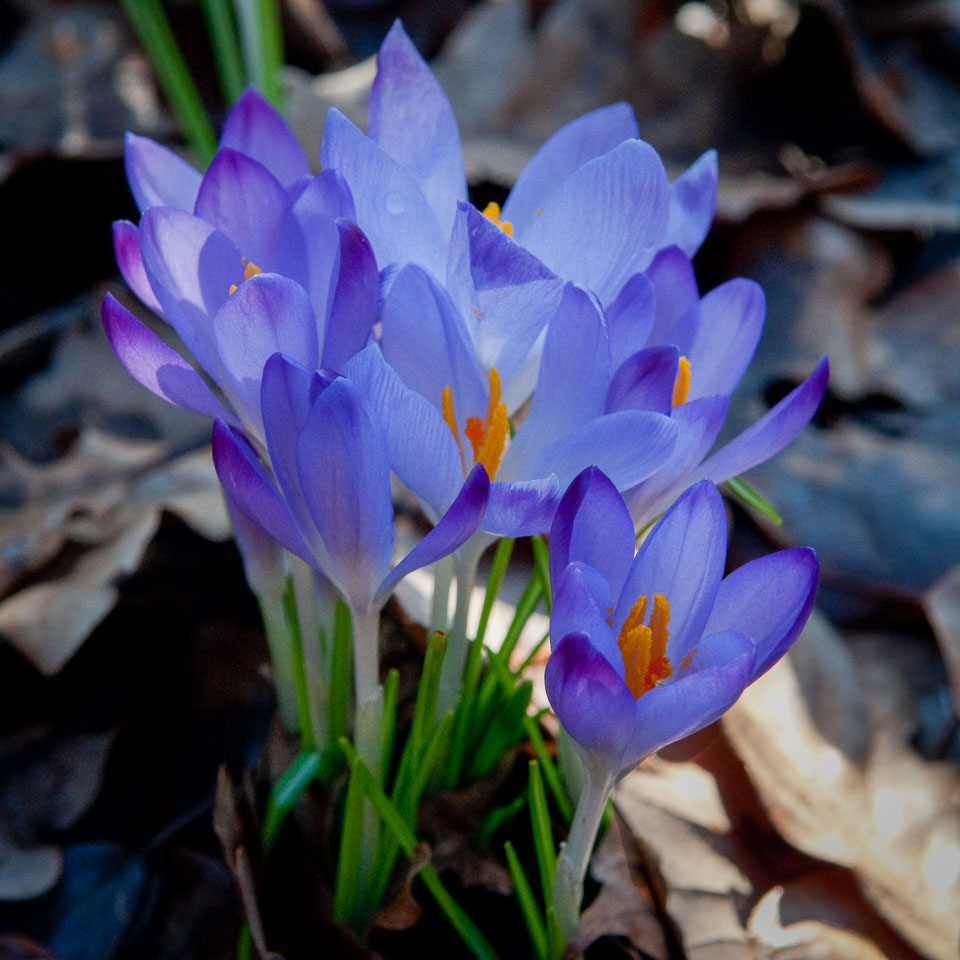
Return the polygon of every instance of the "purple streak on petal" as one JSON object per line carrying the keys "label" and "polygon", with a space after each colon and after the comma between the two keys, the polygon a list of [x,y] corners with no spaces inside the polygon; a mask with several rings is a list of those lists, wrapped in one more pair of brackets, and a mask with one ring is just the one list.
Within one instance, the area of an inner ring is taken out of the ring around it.
{"label": "purple streak on petal", "polygon": [[162,309],[151,287],[145,271],[141,254],[138,228],[128,220],[113,222],[112,229],[114,251],[118,266],[126,282],[143,304],[162,317]]}
{"label": "purple streak on petal", "polygon": [[678,370],[678,352],[675,346],[661,346],[639,351],[620,365],[610,382],[605,408],[607,413],[625,409],[648,410],[667,415],[671,412],[674,385]]}
{"label": "purple streak on petal", "polygon": [[102,318],[108,341],[123,365],[133,377],[150,391],[175,405],[211,418],[220,418],[236,425],[236,420],[224,407],[193,367],[120,304],[108,292],[103,299]]}
{"label": "purple streak on petal", "polygon": [[259,162],[286,188],[302,177],[309,175],[310,171],[304,152],[290,128],[280,115],[253,87],[248,87],[236,102],[227,117],[219,145],[219,149],[228,148],[246,155]]}
{"label": "purple streak on petal", "polygon": [[275,272],[300,279],[306,270],[301,255],[296,249],[281,243],[283,229],[290,210],[290,202],[283,187],[263,165],[241,153],[230,149],[220,149],[203,178],[197,197],[194,213],[216,227],[233,240],[244,257],[265,272]]}
{"label": "purple streak on petal", "polygon": [[466,199],[467,194],[459,133],[456,120],[447,98],[433,74],[397,20],[384,40],[377,57],[377,74],[371,89],[368,112],[368,134],[390,157],[411,174],[420,186],[445,236],[451,230],[457,201]]}
{"label": "purple streak on petal", "polygon": [[501,482],[497,481],[491,484],[489,504],[481,524],[483,530],[501,536],[518,537],[544,533],[550,528],[562,491],[558,479],[552,474],[547,477],[530,481]]}
{"label": "purple streak on petal", "polygon": [[415,178],[336,109],[332,108],[328,111],[321,149],[321,163],[324,168],[333,167],[341,173],[350,187],[356,207],[356,221],[369,238],[381,269],[393,263],[411,261],[422,265],[438,277],[443,276],[447,238]]}
{"label": "purple streak on petal", "polygon": [[218,476],[230,502],[250,520],[292,552],[311,564],[316,562],[300,535],[285,501],[258,461],[256,455],[242,436],[219,420],[214,423],[213,438],[213,457]]}
{"label": "purple streak on petal", "polygon": [[379,290],[379,274],[372,248],[363,232],[351,221],[341,219],[336,222],[340,246],[339,271],[323,343],[322,366],[337,371],[368,343],[376,315]]}
{"label": "purple streak on petal", "polygon": [[551,582],[555,590],[568,563],[579,561],[597,569],[609,585],[614,597],[619,595],[634,556],[635,541],[633,524],[622,498],[609,478],[597,468],[590,466],[580,473],[569,486],[558,507],[550,533],[549,563]]}
{"label": "purple streak on petal", "polygon": [[700,304],[699,319],[695,336],[687,355],[691,368],[691,381],[689,399],[713,395],[730,395],[738,384],[752,357],[762,330],[765,313],[765,299],[761,288],[754,282],[738,277],[705,294]]}
{"label": "purple streak on petal", "polygon": [[260,386],[264,365],[273,354],[282,353],[308,369],[316,369],[319,362],[317,335],[313,313],[306,291],[293,281],[275,274],[262,274],[253,277],[239,287],[215,315],[213,323],[224,379],[243,408],[246,421],[258,433],[262,431]]}
{"label": "purple streak on petal", "polygon": [[825,392],[829,374],[828,359],[824,357],[807,380],[782,399],[762,417],[704,462],[699,474],[719,483],[741,473],[774,455],[795,438],[812,417]]}
{"label": "purple streak on petal", "polygon": [[524,362],[559,303],[563,284],[533,256],[509,238],[503,230],[469,204],[458,204],[451,239],[445,286],[469,332],[481,368],[496,367],[507,395],[513,376]]}
{"label": "purple streak on petal", "polygon": [[381,310],[383,354],[407,385],[425,397],[439,410],[443,388],[449,384],[454,394],[456,411],[462,430],[469,415],[484,415],[488,391],[486,371],[481,376],[469,337],[458,312],[445,291],[423,268],[411,264],[397,271],[385,291]]}
{"label": "purple streak on petal", "polygon": [[296,457],[301,489],[315,526],[331,558],[331,568],[324,571],[338,587],[353,608],[369,610],[379,587],[390,570],[394,533],[387,445],[381,429],[356,386],[342,378],[334,381],[315,401],[297,443]]}
{"label": "purple streak on petal", "polygon": [[622,679],[584,633],[572,633],[561,638],[554,648],[545,670],[545,685],[549,701],[561,724],[570,736],[584,747],[614,761],[618,759],[634,728],[637,705]]}
{"label": "purple streak on petal", "polygon": [[213,375],[217,368],[217,355],[211,317],[228,298],[230,286],[243,283],[243,266],[237,249],[227,237],[200,218],[171,207],[153,207],[146,212],[141,220],[140,237],[144,268],[167,321],[172,325],[204,369]]}
{"label": "purple streak on petal", "polygon": [[756,662],[751,679],[755,679],[776,663],[798,636],[812,610],[818,577],[818,559],[811,548],[795,548],[777,552],[746,563],[727,576],[720,585],[712,612],[704,629],[707,634],[725,630],[737,630],[749,636],[757,646]]}
{"label": "purple streak on petal", "polygon": [[670,603],[670,617],[667,653],[671,658],[682,657],[699,638],[712,608],[723,573],[727,541],[725,512],[720,494],[710,482],[702,481],[685,492],[658,522],[640,548],[618,601],[614,621],[615,630],[619,629],[638,596],[647,596],[651,602],[654,595],[660,592]]}
{"label": "purple streak on petal", "polygon": [[703,638],[697,645],[697,657],[703,666],[695,672],[647,691],[637,700],[635,724],[620,758],[619,772],[626,773],[646,756],[666,745],[700,730],[717,719],[735,703],[750,680],[754,659],[754,646],[751,640],[741,633],[727,632]]}
{"label": "purple streak on petal", "polygon": [[621,411],[600,417],[578,428],[535,455],[524,468],[524,477],[537,477],[555,473],[564,487],[586,466],[596,464],[619,489],[626,489],[640,482],[660,467],[670,454],[676,441],[677,428],[670,418],[658,414],[635,411]]}
{"label": "purple streak on petal", "polygon": [[632,108],[623,102],[595,109],[564,125],[543,144],[520,174],[504,206],[502,218],[513,223],[515,234],[520,239],[552,192],[560,183],[587,162],[608,153],[624,141],[638,138],[638,131]]}
{"label": "purple streak on petal", "polygon": [[687,256],[676,247],[669,247],[657,254],[645,273],[654,288],[656,307],[655,320],[647,341],[650,346],[673,342],[683,353],[690,345],[678,343],[672,336],[674,328],[679,321],[696,309],[699,302],[699,294],[692,264]]}
{"label": "purple streak on petal", "polygon": [[671,186],[669,215],[663,245],[677,245],[689,258],[694,255],[707,235],[713,218],[718,180],[718,164],[716,150],[709,150],[696,160]]}
{"label": "purple streak on petal", "polygon": [[132,194],[141,212],[155,205],[170,206],[188,212],[192,211],[202,176],[193,167],[172,151],[149,139],[126,133],[124,143],[125,168]]}
{"label": "purple streak on petal", "polygon": [[544,211],[524,234],[524,244],[551,269],[565,279],[581,282],[595,293],[604,305],[612,302],[632,275],[645,269],[660,246],[668,212],[669,184],[660,159],[652,147],[638,140],[629,140],[602,157],[589,161],[557,187],[544,206]]}
{"label": "purple streak on petal", "polygon": [[387,365],[378,345],[367,346],[344,366],[342,373],[358,387],[382,425],[387,442],[391,469],[414,494],[429,506],[432,520],[438,518],[454,500],[463,483],[463,470],[453,436],[437,410],[427,399],[404,383],[394,369]]}
{"label": "purple streak on petal", "polygon": [[434,527],[397,565],[385,579],[378,591],[375,603],[383,603],[400,580],[409,573],[449,555],[460,546],[475,532],[487,506],[490,484],[484,466],[477,464],[466,479],[456,499]]}
{"label": "purple streak on petal", "polygon": [[516,434],[506,457],[510,467],[504,467],[514,475],[523,472],[524,466],[540,451],[603,414],[610,373],[608,342],[602,316],[593,299],[588,293],[572,284],[566,284],[561,302],[547,329],[539,375],[529,414]]}
{"label": "purple streak on petal", "polygon": [[638,528],[645,526],[667,508],[698,476],[697,468],[713,444],[720,430],[727,410],[728,400],[724,397],[709,397],[689,402],[673,409],[671,418],[678,427],[677,442],[670,456],[652,476],[624,492],[624,499]]}
{"label": "purple streak on petal", "polygon": [[627,281],[614,301],[605,311],[610,348],[611,367],[615,370],[633,354],[647,346],[656,314],[657,302],[652,283],[645,274],[636,274]]}
{"label": "purple streak on petal", "polygon": [[585,563],[573,562],[564,569],[556,585],[550,619],[550,633],[553,638],[562,638],[571,633],[581,632],[589,636],[593,645],[605,658],[613,669],[622,679],[624,675],[624,662],[615,636],[610,625],[611,613],[615,597],[608,583],[599,571]]}

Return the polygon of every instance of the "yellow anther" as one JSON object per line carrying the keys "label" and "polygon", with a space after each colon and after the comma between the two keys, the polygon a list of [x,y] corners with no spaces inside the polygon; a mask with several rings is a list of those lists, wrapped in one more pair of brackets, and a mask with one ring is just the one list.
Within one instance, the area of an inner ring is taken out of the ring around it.
{"label": "yellow anther", "polygon": [[459,436],[459,428],[455,412],[453,394],[449,384],[443,388],[441,397],[442,405],[442,415],[444,420],[454,437],[459,454],[463,471],[465,476],[467,475],[466,463],[462,446]]}
{"label": "yellow anther", "polygon": [[250,280],[254,276],[263,272],[254,262],[247,262],[244,271],[244,281]]}
{"label": "yellow anther", "polygon": [[231,295],[237,290],[237,285],[235,284],[231,284],[229,288],[228,294]]}
{"label": "yellow anther", "polygon": [[[482,463],[492,481],[494,478],[503,455],[509,430],[506,406],[500,399],[501,385],[498,372],[492,366],[489,371],[490,391],[484,419],[475,414],[467,418],[464,434],[471,443],[474,463]],[[465,477],[468,472],[464,451],[461,443],[451,387],[447,385],[442,392],[442,414],[445,422],[456,440]]]}
{"label": "yellow anther", "polygon": [[679,356],[679,367],[673,390],[672,402],[672,406],[676,407],[685,403],[690,389],[691,365],[688,359],[684,356]]}
{"label": "yellow anther", "polygon": [[500,217],[501,211],[500,205],[492,201],[486,205],[482,213],[511,237],[513,234],[513,226],[511,222],[507,221],[501,221]]}
{"label": "yellow anther", "polygon": [[626,685],[636,699],[657,685],[659,681],[672,675],[672,666],[665,652],[669,635],[668,628],[670,609],[668,600],[662,594],[654,594],[654,606],[648,626],[643,623],[648,597],[639,595],[621,628],[618,643],[624,664]]}

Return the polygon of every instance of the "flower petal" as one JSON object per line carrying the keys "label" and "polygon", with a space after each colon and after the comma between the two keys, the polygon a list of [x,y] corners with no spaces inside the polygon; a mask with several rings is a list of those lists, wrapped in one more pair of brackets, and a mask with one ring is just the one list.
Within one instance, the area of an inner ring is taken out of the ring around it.
{"label": "flower petal", "polygon": [[213,393],[203,379],[192,366],[107,293],[102,303],[102,318],[108,341],[123,365],[133,377],[150,391],[173,404],[211,418],[220,418],[232,424],[238,423]]}
{"label": "flower petal", "polygon": [[474,533],[486,509],[490,483],[484,467],[478,463],[468,476],[455,500],[433,528],[397,565],[386,578],[377,593],[375,604],[384,602],[398,582],[409,573],[449,555],[464,543]]}
{"label": "flower petal", "polygon": [[411,261],[422,265],[437,277],[442,277],[446,255],[444,234],[431,207],[414,177],[335,108],[328,111],[321,149],[321,163],[324,168],[333,167],[341,173],[348,183],[356,206],[357,222],[369,238],[381,269],[393,263]]}
{"label": "flower petal", "polygon": [[718,590],[715,604],[704,629],[705,633],[727,630],[737,630],[749,636],[758,647],[752,679],[757,678],[779,660],[799,634],[812,610],[818,578],[818,560],[813,550],[803,547],[784,550],[758,558],[743,565],[724,578]]}
{"label": "flower petal", "polygon": [[589,636],[593,645],[607,660],[622,680],[624,675],[624,662],[611,627],[612,611],[615,596],[611,591],[610,585],[599,571],[588,564],[580,562],[571,562],[563,571],[556,585],[550,619],[550,637],[562,638],[571,633],[581,632]]}
{"label": "flower petal", "polygon": [[762,417],[704,462],[699,474],[719,483],[741,473],[772,456],[794,439],[813,416],[826,390],[829,373],[829,361],[824,357],[807,380],[782,399]]}
{"label": "flower petal", "polygon": [[638,130],[632,108],[628,104],[620,102],[588,112],[563,126],[543,144],[520,174],[504,205],[502,218],[513,223],[515,234],[519,239],[535,218],[555,187],[588,161],[606,154],[624,141],[638,138]]}
{"label": "flower petal", "polygon": [[671,413],[674,385],[678,370],[678,352],[675,346],[661,346],[639,351],[622,363],[611,380],[606,400],[605,413],[628,409],[645,410],[666,414]]}
{"label": "flower petal", "polygon": [[614,301],[605,310],[610,348],[611,368],[615,370],[633,354],[647,346],[650,338],[657,310],[657,299],[651,280],[644,274],[635,274],[626,283]]}
{"label": "flower petal", "polygon": [[668,247],[657,254],[646,271],[646,275],[653,286],[656,304],[655,320],[649,334],[647,343],[652,346],[672,342],[683,350],[688,346],[678,343],[670,336],[676,324],[698,306],[699,294],[692,264],[687,256],[677,247]]}
{"label": "flower petal", "polygon": [[545,670],[545,685],[549,701],[562,726],[576,742],[616,764],[634,728],[637,709],[636,702],[622,679],[584,633],[573,633],[562,637],[553,649]]}
{"label": "flower petal", "polygon": [[114,221],[112,228],[112,235],[115,255],[118,266],[124,279],[142,303],[157,314],[162,316],[162,309],[151,286],[143,265],[138,228],[129,221]]}
{"label": "flower petal", "polygon": [[716,150],[709,150],[696,160],[671,186],[669,216],[662,246],[676,245],[689,257],[693,256],[705,239],[713,218],[718,181],[718,164]]}
{"label": "flower petal", "polygon": [[582,471],[568,487],[558,507],[550,533],[549,563],[551,582],[555,591],[566,566],[576,561],[588,564],[600,572],[615,596],[619,595],[634,556],[635,546],[634,527],[623,500],[613,483],[599,468],[591,466]]}
{"label": "flower petal", "polygon": [[613,627],[618,632],[637,596],[646,596],[651,600],[659,592],[670,603],[670,619],[667,655],[676,662],[675,657],[686,653],[700,637],[713,605],[723,573],[727,540],[725,512],[720,494],[709,481],[702,481],[685,492],[663,516],[640,547],[617,603]]}
{"label": "flower petal", "polygon": [[297,443],[296,459],[301,488],[314,524],[330,556],[331,566],[323,571],[337,586],[352,609],[370,609],[378,589],[390,570],[394,533],[387,447],[382,431],[356,386],[339,377],[315,401]]}
{"label": "flower petal", "polygon": [[367,344],[376,315],[379,291],[379,274],[370,242],[355,223],[340,218],[336,223],[340,245],[339,269],[323,342],[322,367],[339,371],[346,362]]}
{"label": "flower petal", "polygon": [[645,269],[660,246],[668,212],[669,186],[660,158],[649,144],[630,139],[602,157],[587,162],[555,189],[543,207],[543,212],[524,234],[524,242],[528,249],[562,278],[582,283],[595,293],[603,305],[612,302],[632,275]]}
{"label": "flower petal", "polygon": [[517,537],[543,533],[550,528],[562,491],[557,477],[552,475],[534,480],[508,482],[496,481],[491,484],[489,500],[486,513],[480,526],[483,530],[500,536]]}
{"label": "flower petal", "polygon": [[128,133],[124,137],[124,157],[126,174],[135,202],[142,213],[151,206],[170,206],[191,213],[201,181],[201,174],[174,152],[147,138]]}
{"label": "flower petal", "polygon": [[309,176],[310,170],[304,152],[290,128],[277,111],[252,87],[247,87],[228,114],[218,148],[230,148],[259,162],[286,188],[302,177]]}
{"label": "flower petal", "polygon": [[467,193],[460,139],[456,119],[446,96],[433,74],[405,32],[400,20],[396,20],[380,48],[377,58],[377,73],[371,88],[368,111],[368,136],[417,181],[431,207],[443,234],[448,234],[452,226],[457,201],[466,199]]}

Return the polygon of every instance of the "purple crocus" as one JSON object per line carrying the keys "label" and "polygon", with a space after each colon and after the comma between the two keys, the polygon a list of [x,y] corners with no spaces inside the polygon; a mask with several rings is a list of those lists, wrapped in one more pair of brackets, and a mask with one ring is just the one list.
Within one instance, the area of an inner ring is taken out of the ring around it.
{"label": "purple crocus", "polygon": [[[631,108],[623,102],[593,111],[566,125],[544,144],[519,177],[502,210],[494,203],[483,212],[558,275],[591,288],[604,305],[613,300],[629,277],[647,267],[658,250],[676,244],[692,256],[702,242],[712,220],[717,182],[716,153],[706,153],[671,185],[656,151],[641,141]],[[337,168],[349,185],[356,203],[357,221],[369,236],[382,267],[395,262],[416,262],[440,278],[446,262],[445,248],[459,203],[467,199],[459,132],[450,104],[432,73],[397,20],[380,48],[377,75],[370,94],[367,136],[337,110],[328,113],[321,150],[322,166]]]}
{"label": "purple crocus", "polygon": [[634,528],[628,509],[611,481],[597,468],[588,468],[570,485],[558,508],[550,539],[550,573],[554,599],[551,621],[551,654],[544,677],[549,701],[584,763],[586,780],[570,835],[558,865],[553,905],[568,937],[576,925],[584,873],[604,805],[615,782],[654,751],[711,723],[734,704],[746,687],[777,662],[795,640],[811,611],[818,574],[817,557],[809,548],[787,549],[750,562],[725,577],[726,523],[722,499],[713,484],[705,480],[687,490],[665,514],[634,555]]}

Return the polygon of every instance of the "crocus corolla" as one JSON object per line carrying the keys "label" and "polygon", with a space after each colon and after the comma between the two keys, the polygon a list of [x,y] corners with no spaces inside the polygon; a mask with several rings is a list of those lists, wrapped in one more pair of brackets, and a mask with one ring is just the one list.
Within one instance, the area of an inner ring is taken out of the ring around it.
{"label": "crocus corolla", "polygon": [[[606,306],[631,275],[646,268],[658,250],[675,244],[692,255],[702,242],[713,217],[718,167],[714,151],[705,154],[671,185],[656,151],[641,141],[631,108],[622,103],[593,111],[566,125],[543,145],[519,177],[502,210],[493,203],[484,212],[563,279],[577,281],[591,289]],[[337,169],[349,184],[356,206],[357,220],[371,240],[382,268],[396,262],[416,262],[441,279],[446,261],[446,247],[458,204],[467,198],[459,132],[451,106],[432,73],[397,20],[378,53],[378,70],[370,95],[366,136],[335,108],[328,112],[321,150],[321,165]]]}
{"label": "crocus corolla", "polygon": [[724,507],[717,489],[707,480],[688,489],[664,515],[634,555],[634,527],[628,509],[611,481],[597,468],[587,468],[573,482],[559,505],[551,532],[549,565],[553,597],[550,654],[544,680],[550,704],[583,760],[586,778],[569,839],[558,863],[554,905],[566,936],[575,928],[586,865],[606,800],[615,782],[654,751],[711,723],[733,705],[747,686],[777,662],[795,640],[811,611],[818,575],[817,556],[808,548],[787,549],[750,562],[723,577],[727,538]]}

